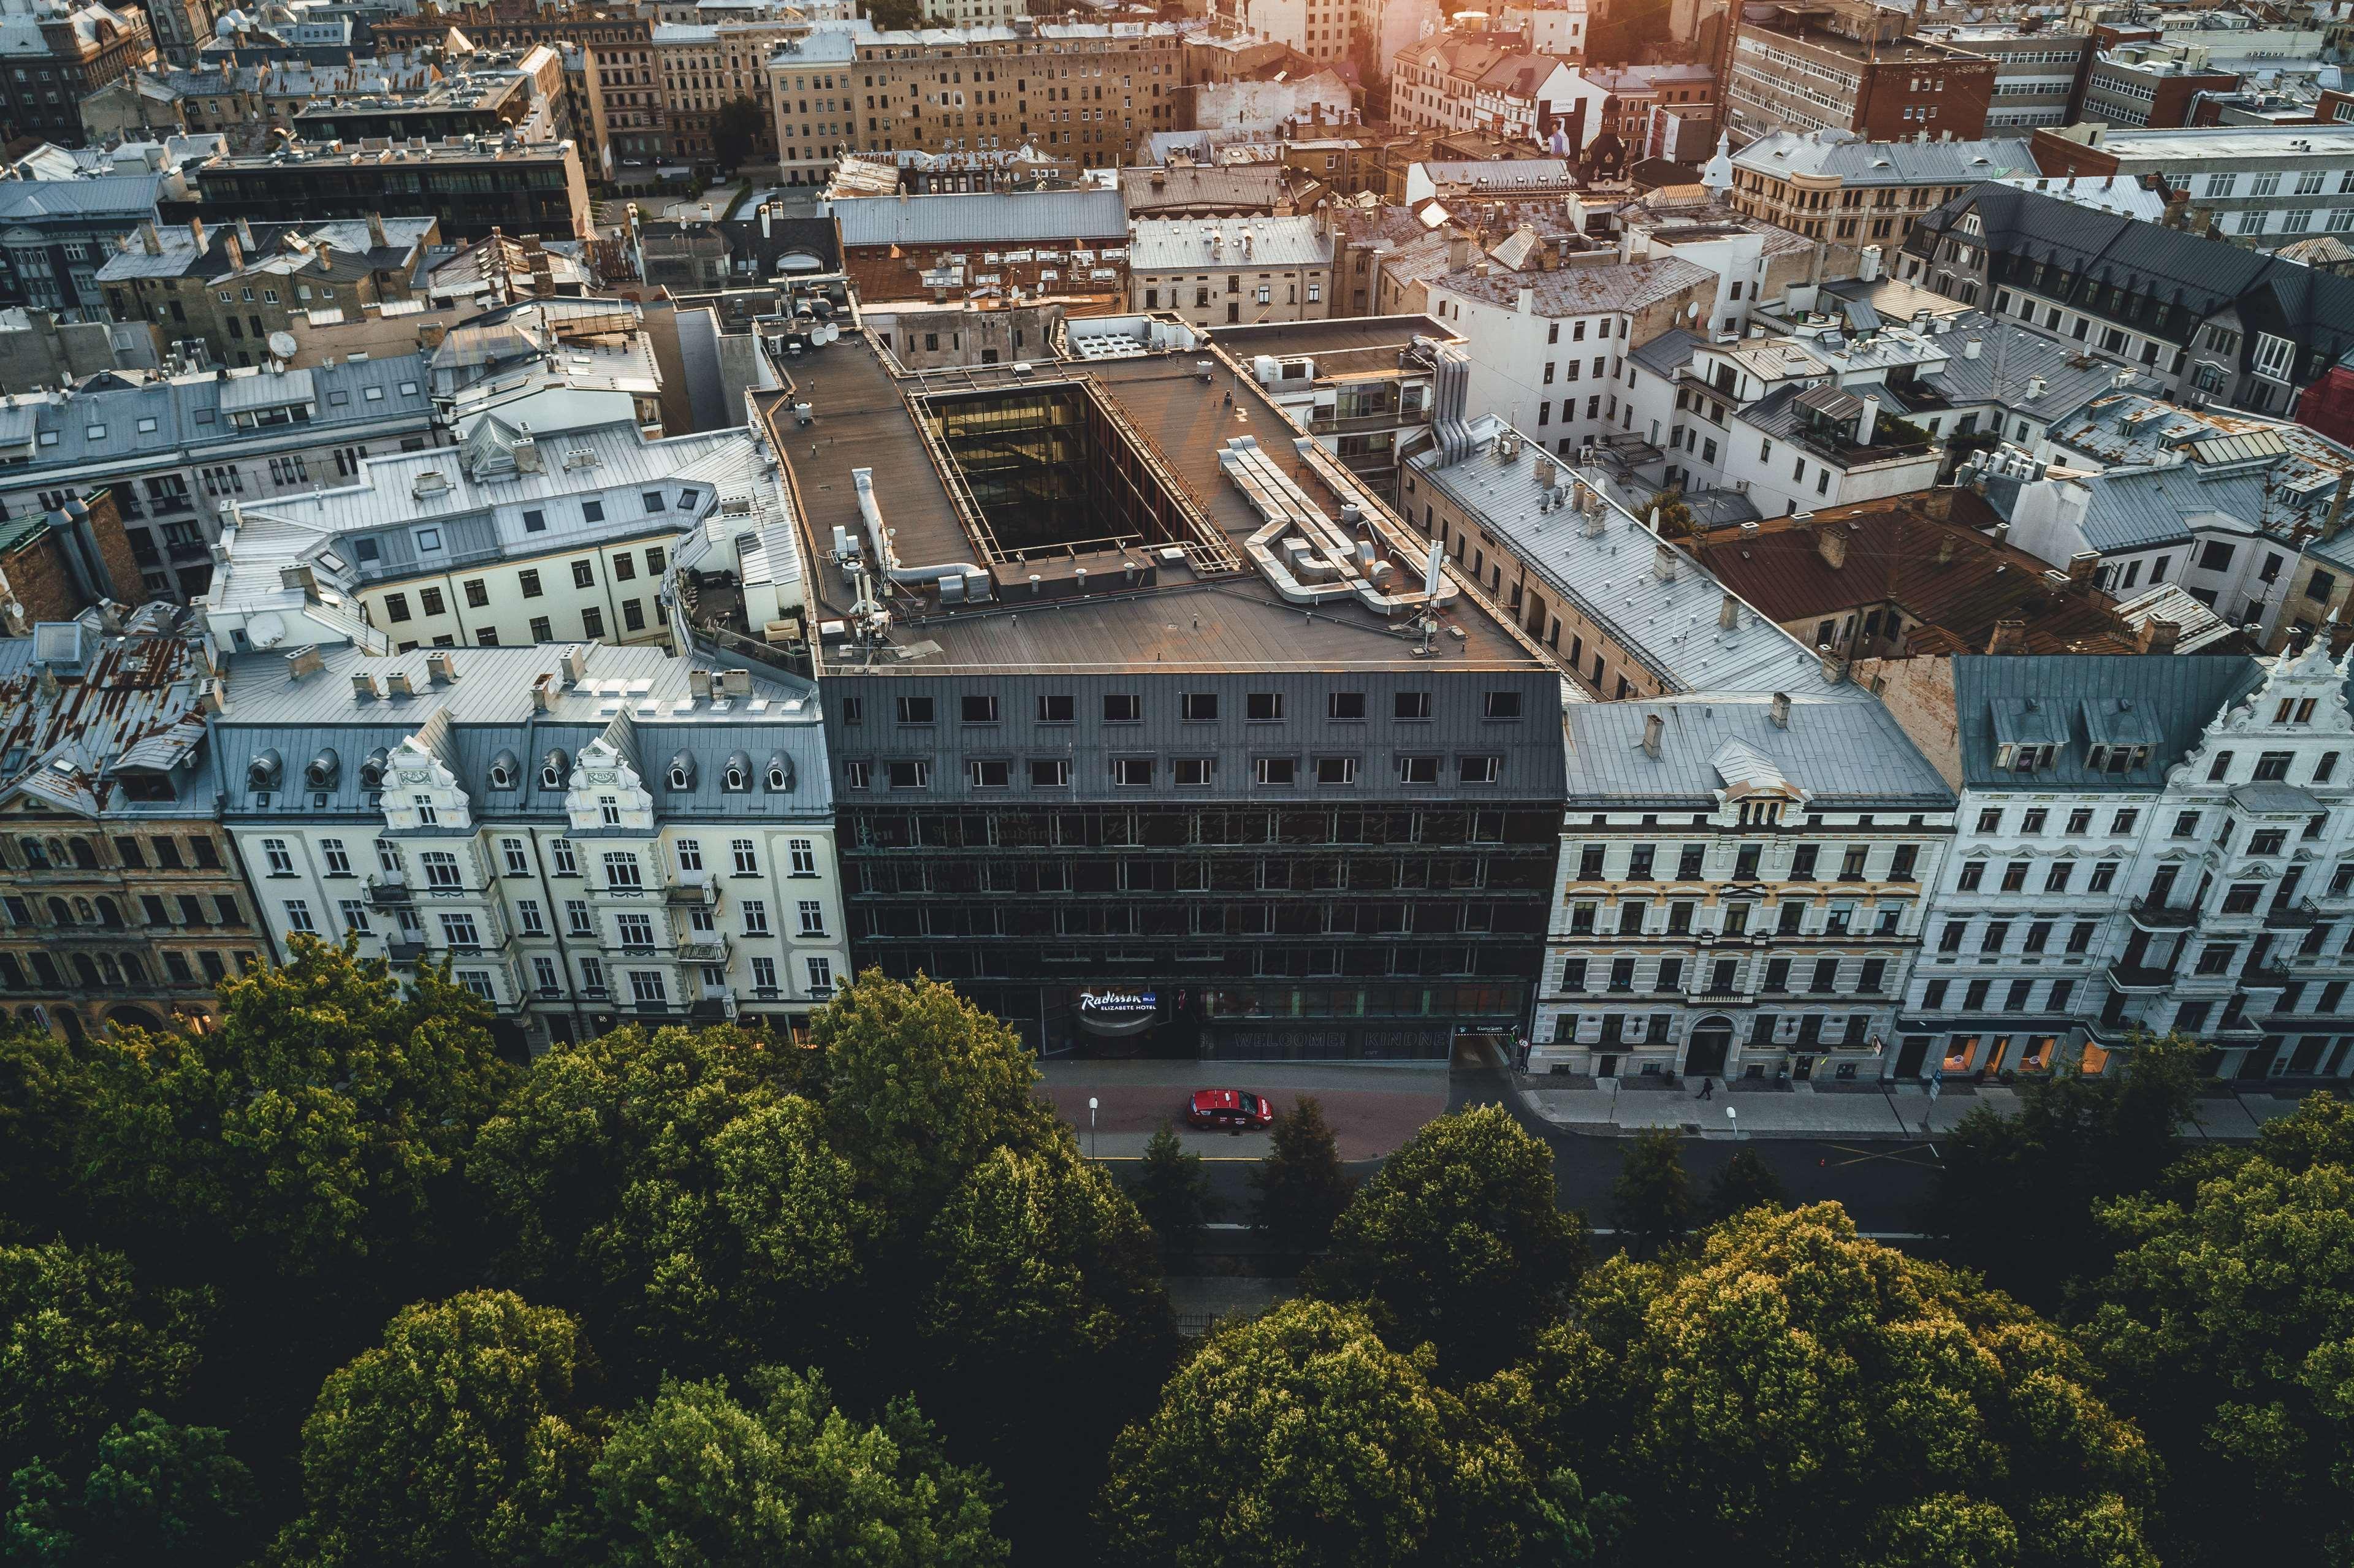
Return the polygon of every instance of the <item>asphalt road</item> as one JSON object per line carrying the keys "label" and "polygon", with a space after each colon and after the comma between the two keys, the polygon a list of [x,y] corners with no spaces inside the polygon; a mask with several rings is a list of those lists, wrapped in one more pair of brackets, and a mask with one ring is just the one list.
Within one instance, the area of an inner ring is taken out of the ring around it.
{"label": "asphalt road", "polygon": [[[1913,1231],[1913,1205],[1926,1189],[1937,1162],[1934,1144],[1884,1140],[1841,1144],[1806,1139],[1760,1139],[1744,1141],[1778,1175],[1794,1202],[1836,1199],[1845,1205],[1861,1231],[1894,1241]],[[1449,1110],[1499,1103],[1553,1149],[1561,1205],[1582,1211],[1593,1225],[1607,1226],[1610,1188],[1631,1139],[1563,1132],[1521,1107],[1494,1067],[1458,1065],[1449,1072]],[[1251,1196],[1247,1180],[1253,1160],[1229,1156],[1204,1164],[1214,1192],[1226,1202],[1230,1219],[1246,1214]],[[1737,1148],[1731,1140],[1686,1139],[1681,1153],[1696,1187],[1702,1188]],[[1349,1167],[1362,1179],[1379,1170],[1380,1160],[1353,1160]],[[1259,1152],[1264,1139],[1236,1140],[1236,1154]]]}

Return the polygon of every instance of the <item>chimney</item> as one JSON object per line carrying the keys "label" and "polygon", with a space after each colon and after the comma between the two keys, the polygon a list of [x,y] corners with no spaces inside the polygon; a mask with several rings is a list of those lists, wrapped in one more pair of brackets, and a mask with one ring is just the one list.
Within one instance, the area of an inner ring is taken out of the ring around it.
{"label": "chimney", "polygon": [[323,673],[323,661],[317,645],[305,645],[289,652],[285,658],[289,679],[297,682],[308,675]]}
{"label": "chimney", "polygon": [[1862,409],[1858,417],[1856,428],[1856,441],[1859,446],[1870,446],[1874,433],[1881,403],[1877,396],[1866,395],[1862,399]]}
{"label": "chimney", "polygon": [[1660,758],[1664,721],[1660,714],[1646,714],[1641,746],[1646,756],[1653,761]]}
{"label": "chimney", "polygon": [[2343,526],[2343,515],[2349,492],[2354,489],[2354,466],[2342,471],[2328,509],[2321,524],[2320,534],[2323,538],[2334,537]]}
{"label": "chimney", "polygon": [[712,685],[711,672],[702,668],[694,668],[689,671],[690,697],[699,700],[707,700],[711,694]]}
{"label": "chimney", "polygon": [[1999,547],[2006,546],[2010,526],[2011,525],[2006,521],[1998,523],[1993,529],[1991,535],[1994,544]]}
{"label": "chimney", "polygon": [[541,713],[553,712],[554,700],[558,689],[558,677],[553,673],[543,673],[534,682],[532,692],[535,711]]}
{"label": "chimney", "polygon": [[1843,524],[1833,523],[1816,529],[1816,544],[1819,555],[1826,564],[1834,569],[1842,568],[1847,558],[1849,547],[1849,531]]}
{"label": "chimney", "polygon": [[235,222],[235,227],[241,247],[249,252],[255,249],[255,243],[249,219],[240,216]]}
{"label": "chimney", "polygon": [[1936,564],[1941,567],[1949,565],[1953,559],[1956,547],[1953,536],[1949,534],[1945,534],[1940,536],[1936,557]]}
{"label": "chimney", "polygon": [[2072,587],[2080,588],[2090,584],[2095,575],[2101,557],[2097,552],[2086,551],[2072,556],[2067,566],[2067,572]]}
{"label": "chimney", "polygon": [[428,653],[427,665],[429,679],[435,684],[453,683],[459,678],[453,654],[446,651],[436,651]]}
{"label": "chimney", "polygon": [[208,241],[207,233],[202,218],[192,217],[189,221],[189,230],[194,247],[200,255],[206,253],[208,249]]}
{"label": "chimney", "polygon": [[567,684],[577,686],[586,679],[587,656],[585,645],[576,644],[566,649],[561,658],[561,673]]}
{"label": "chimney", "polygon": [[1982,341],[1975,336],[1967,341],[1964,346],[1964,358],[1976,361],[1982,355]]}
{"label": "chimney", "polygon": [[1785,729],[1788,727],[1791,710],[1791,698],[1787,693],[1776,692],[1772,695],[1769,706],[1769,720],[1777,728]]}
{"label": "chimney", "polygon": [[2172,654],[2176,650],[2180,629],[2177,622],[2154,618],[2143,623],[2139,630],[2137,641],[2137,652],[2146,654]]}
{"label": "chimney", "polygon": [[1664,542],[1660,542],[1655,548],[1654,572],[1659,581],[1670,582],[1676,580],[1678,570],[1678,557],[1674,549]]}
{"label": "chimney", "polygon": [[367,221],[371,247],[377,249],[388,248],[389,242],[382,214],[372,210],[368,215]]}
{"label": "chimney", "polygon": [[164,250],[156,224],[151,220],[143,220],[139,226],[138,231],[143,249],[150,256],[160,256]]}
{"label": "chimney", "polygon": [[417,694],[413,678],[407,671],[395,670],[388,673],[386,678],[386,685],[388,695],[394,698],[404,698],[412,697]]}
{"label": "chimney", "polygon": [[353,693],[356,701],[374,702],[383,695],[373,673],[366,672],[355,672],[352,677]]}
{"label": "chimney", "polygon": [[245,250],[234,230],[222,234],[221,238],[232,270],[241,270],[246,264]]}
{"label": "chimney", "polygon": [[1826,683],[1835,685],[1842,683],[1846,677],[1849,662],[1829,644],[1820,644],[1818,649],[1819,659],[1823,678]]}
{"label": "chimney", "polygon": [[1739,600],[1732,592],[1728,591],[1723,594],[1720,609],[1719,620],[1720,628],[1728,630],[1738,630]]}
{"label": "chimney", "polygon": [[2021,654],[2027,652],[2026,621],[2019,617],[1998,621],[1987,651],[1989,655]]}

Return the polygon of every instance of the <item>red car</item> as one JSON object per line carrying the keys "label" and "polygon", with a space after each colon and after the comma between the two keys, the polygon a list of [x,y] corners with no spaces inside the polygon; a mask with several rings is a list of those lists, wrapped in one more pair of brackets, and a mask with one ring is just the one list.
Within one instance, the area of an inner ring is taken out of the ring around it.
{"label": "red car", "polygon": [[1270,1126],[1274,1114],[1271,1103],[1264,1097],[1248,1092],[1231,1089],[1204,1089],[1196,1091],[1187,1102],[1186,1116],[1189,1125],[1197,1128],[1263,1129]]}

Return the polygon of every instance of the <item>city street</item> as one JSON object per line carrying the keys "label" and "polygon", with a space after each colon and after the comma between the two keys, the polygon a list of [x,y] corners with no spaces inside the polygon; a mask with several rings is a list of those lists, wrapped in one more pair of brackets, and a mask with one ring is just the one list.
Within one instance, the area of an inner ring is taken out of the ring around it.
{"label": "city street", "polygon": [[[1362,1179],[1378,1170],[1381,1159],[1441,1111],[1499,1103],[1553,1149],[1559,1202],[1606,1227],[1610,1189],[1628,1139],[1566,1131],[1527,1111],[1497,1067],[1464,1058],[1449,1068],[1429,1065],[1109,1062],[1060,1059],[1044,1064],[1044,1094],[1078,1132],[1082,1148],[1118,1170],[1140,1157],[1145,1141],[1162,1119],[1176,1119],[1191,1089],[1215,1086],[1263,1092],[1287,1110],[1300,1093],[1314,1094],[1322,1105],[1342,1156]],[[1898,1238],[1912,1231],[1911,1208],[1937,1164],[1934,1142],[1882,1137],[1856,1139],[1782,1138],[1746,1142],[1777,1173],[1795,1200],[1838,1199],[1868,1233]],[[1267,1135],[1180,1130],[1188,1148],[1203,1156],[1214,1192],[1227,1202],[1229,1219],[1246,1214],[1250,1199],[1247,1173],[1266,1151]],[[1703,1186],[1736,1147],[1728,1137],[1686,1138],[1682,1155],[1696,1184]],[[1092,1149],[1087,1101],[1099,1100]]]}

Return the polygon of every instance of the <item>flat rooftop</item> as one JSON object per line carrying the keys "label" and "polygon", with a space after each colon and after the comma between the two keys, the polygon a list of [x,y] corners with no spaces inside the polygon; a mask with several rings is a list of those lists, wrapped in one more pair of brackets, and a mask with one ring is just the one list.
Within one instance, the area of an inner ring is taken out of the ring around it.
{"label": "flat rooftop", "polygon": [[[1382,514],[1367,532],[1392,594],[1419,599],[1424,566],[1414,535],[1329,457],[1293,450],[1301,430],[1230,360],[1204,346],[1111,360],[1050,360],[918,374],[897,372],[860,333],[792,366],[789,389],[762,405],[789,472],[801,543],[810,563],[813,621],[851,619],[856,593],[834,558],[836,532],[865,547],[855,471],[865,470],[896,561],[909,567],[964,563],[990,578],[986,601],[949,603],[922,588],[891,593],[888,650],[874,655],[822,633],[814,642],[820,669],[928,674],[952,671],[1108,671],[1154,666],[1197,669],[1408,669],[1437,663],[1482,669],[1549,670],[1541,650],[1481,609],[1449,567],[1430,637],[1407,616],[1382,613],[1325,577],[1315,603],[1286,598],[1276,571],[1256,565],[1249,540],[1270,530],[1259,506],[1221,463],[1230,440],[1244,436],[1308,504],[1336,519],[1345,504]],[[1161,516],[1184,515],[1201,536],[1119,539],[1116,522],[1090,519],[1085,544],[1015,546],[1004,513],[975,496],[989,493],[984,464],[1021,439],[1067,440],[1081,422],[1107,430],[1091,454],[1136,492],[1163,491]],[[942,410],[1048,403],[1056,417],[992,442],[987,417],[978,440],[927,432]],[[1407,316],[1359,329],[1358,347],[1382,333],[1400,347],[1434,323]],[[807,403],[814,422],[802,426],[795,406]]]}

